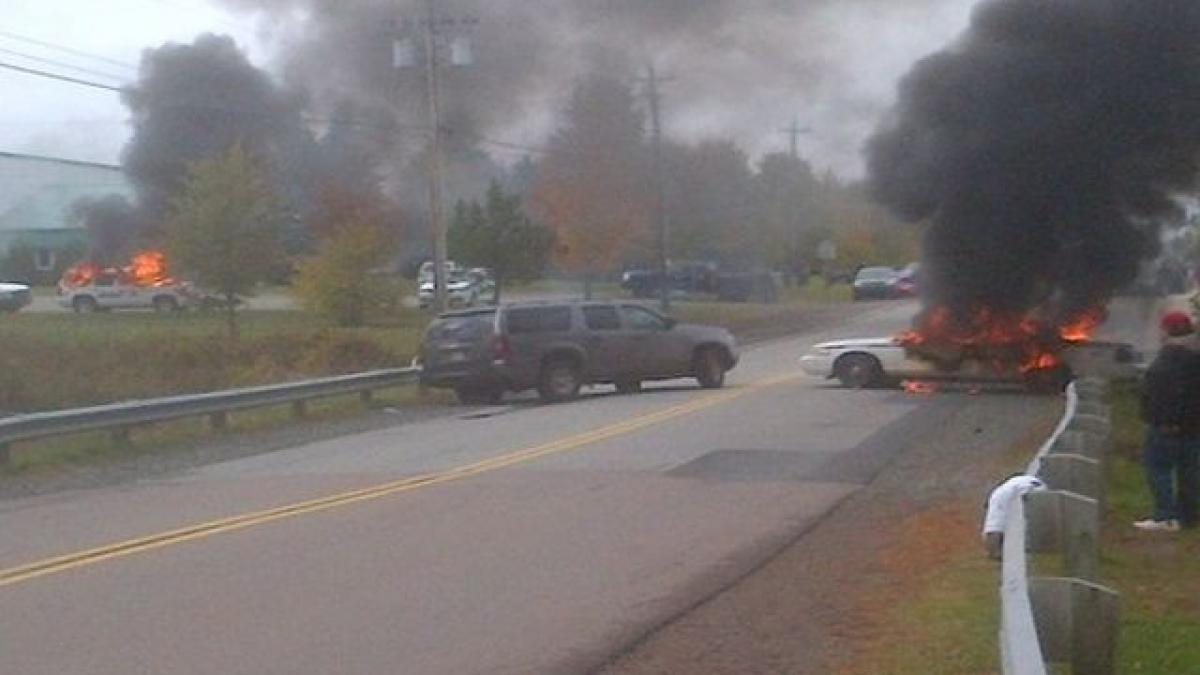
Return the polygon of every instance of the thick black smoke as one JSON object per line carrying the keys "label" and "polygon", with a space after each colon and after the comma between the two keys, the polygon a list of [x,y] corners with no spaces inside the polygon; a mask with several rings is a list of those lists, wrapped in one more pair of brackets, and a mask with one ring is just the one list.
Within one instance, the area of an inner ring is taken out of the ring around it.
{"label": "thick black smoke", "polygon": [[310,138],[301,115],[302,103],[297,96],[280,90],[266,73],[250,63],[231,38],[204,34],[192,44],[168,44],[144,54],[138,82],[122,96],[132,115],[133,137],[123,154],[123,166],[137,191],[139,204],[151,219],[161,219],[193,162],[223,155],[232,145],[240,143],[246,151],[282,174],[293,167],[295,155]]}
{"label": "thick black smoke", "polygon": [[901,84],[898,107],[868,146],[870,178],[876,197],[906,219],[930,221],[924,256],[930,302],[949,306],[961,316],[985,306],[1020,314],[1035,309],[1060,317],[1105,300],[1136,276],[1139,262],[1155,251],[1158,228],[1181,215],[1176,196],[1194,190],[1200,159],[1200,5],[1195,0],[987,0],[976,9],[969,31],[954,48],[921,61]]}
{"label": "thick black smoke", "polygon": [[90,249],[87,253],[89,259],[106,264],[115,264],[122,261],[129,252],[128,248],[136,240],[144,226],[141,211],[125,197],[120,195],[110,195],[105,197],[91,197],[82,199],[73,204],[71,216],[73,220],[83,226],[89,233]]}

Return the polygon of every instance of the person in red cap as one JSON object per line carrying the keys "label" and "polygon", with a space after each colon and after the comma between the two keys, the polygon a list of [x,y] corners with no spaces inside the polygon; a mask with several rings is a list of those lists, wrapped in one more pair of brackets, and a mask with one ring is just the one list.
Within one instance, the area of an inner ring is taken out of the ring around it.
{"label": "person in red cap", "polygon": [[1183,527],[1194,527],[1197,521],[1197,504],[1200,493],[1200,368],[1200,343],[1196,342],[1195,327],[1190,316],[1182,312],[1169,312],[1161,318],[1162,348],[1145,375],[1142,391],[1142,415],[1148,427],[1143,456],[1143,461],[1154,504],[1154,516],[1134,523],[1135,527],[1149,531],[1176,531]]}

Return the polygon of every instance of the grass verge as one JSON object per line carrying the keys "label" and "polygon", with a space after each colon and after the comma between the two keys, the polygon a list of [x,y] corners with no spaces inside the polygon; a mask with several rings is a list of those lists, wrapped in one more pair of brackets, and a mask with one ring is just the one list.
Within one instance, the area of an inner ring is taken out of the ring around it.
{"label": "grass verge", "polygon": [[[1118,673],[1146,675],[1200,675],[1200,533],[1162,534],[1137,532],[1129,524],[1150,512],[1150,500],[1138,459],[1143,428],[1138,417],[1136,391],[1132,385],[1122,385],[1113,391],[1114,450],[1108,477],[1108,511],[1103,533],[1101,582],[1121,593],[1123,605]],[[963,531],[963,545],[946,549],[944,557],[908,579],[916,591],[898,600],[850,667],[842,671],[846,675],[930,675],[998,672],[998,566],[983,558],[973,527]],[[1043,556],[1033,564],[1045,574],[1058,574],[1058,559]]]}

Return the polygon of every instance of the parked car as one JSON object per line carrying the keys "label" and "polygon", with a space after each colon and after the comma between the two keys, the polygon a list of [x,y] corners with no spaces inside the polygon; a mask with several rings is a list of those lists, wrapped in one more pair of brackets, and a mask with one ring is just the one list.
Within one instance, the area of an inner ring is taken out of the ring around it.
{"label": "parked car", "polygon": [[857,272],[852,283],[852,295],[854,301],[874,299],[890,299],[896,297],[896,291],[895,284],[900,274],[894,269],[889,267],[864,267]]}
{"label": "parked car", "polygon": [[485,268],[472,268],[465,273],[467,277],[475,286],[479,297],[491,299],[495,295],[496,283],[491,271]]}
{"label": "parked car", "polygon": [[31,304],[32,300],[32,292],[29,286],[24,284],[4,282],[0,282],[0,313],[14,313]]}
{"label": "parked car", "polygon": [[[446,277],[447,301],[450,308],[467,308],[475,306],[478,302],[480,295],[479,287],[467,275],[456,273]],[[418,292],[418,299],[420,307],[424,309],[433,305],[435,298],[435,282],[431,279],[421,283]]]}
{"label": "parked car", "polygon": [[735,338],[725,329],[712,326],[677,324],[675,320],[633,303],[577,302],[553,303],[517,303],[495,308],[446,313],[434,320],[426,332],[420,353],[421,381],[425,386],[454,389],[461,401],[471,403],[497,401],[506,393],[536,389],[542,399],[550,403],[575,398],[584,384],[613,384],[621,393],[637,393],[645,381],[693,377],[705,388],[720,388],[727,372],[737,365],[739,354]]}
{"label": "parked car", "polygon": [[78,313],[86,313],[119,309],[151,309],[161,312],[177,311],[192,306],[201,306],[208,299],[188,284],[181,282],[167,283],[159,285],[135,285],[116,271],[104,271],[83,285],[71,285],[64,282],[58,286],[59,304]]}
{"label": "parked car", "polygon": [[913,263],[900,270],[893,284],[894,297],[903,298],[915,297],[919,294],[920,282],[920,267],[918,263]]}

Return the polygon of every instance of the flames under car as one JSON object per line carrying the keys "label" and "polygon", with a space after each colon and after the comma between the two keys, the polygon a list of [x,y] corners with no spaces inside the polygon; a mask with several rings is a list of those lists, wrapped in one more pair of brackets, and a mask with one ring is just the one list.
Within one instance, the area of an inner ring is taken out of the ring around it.
{"label": "flames under car", "polygon": [[961,382],[1021,384],[1036,389],[1059,389],[1075,374],[1122,371],[1135,367],[1136,355],[1128,344],[1097,341],[1078,342],[1069,345],[1056,355],[1053,365],[1031,369],[972,356],[967,356],[953,362],[939,362],[916,355],[904,346],[902,339],[885,337],[834,341],[817,344],[800,361],[803,370],[813,376],[839,380],[844,386],[855,388],[896,386],[906,382]]}

